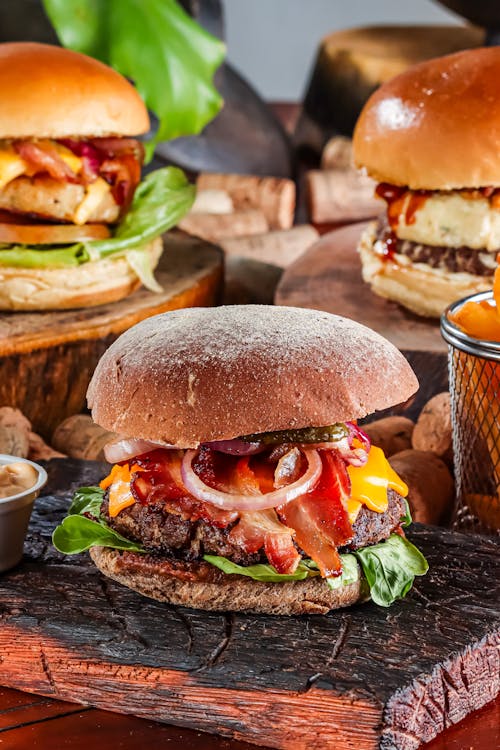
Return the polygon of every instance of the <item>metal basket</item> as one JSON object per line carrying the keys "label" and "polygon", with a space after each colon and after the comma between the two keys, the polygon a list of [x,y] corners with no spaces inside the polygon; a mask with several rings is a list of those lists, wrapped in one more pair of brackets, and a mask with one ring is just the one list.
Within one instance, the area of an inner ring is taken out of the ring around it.
{"label": "metal basket", "polygon": [[449,306],[441,318],[441,334],[448,344],[448,360],[452,418],[456,500],[452,524],[453,528],[500,535],[500,343],[474,339],[458,328],[450,319],[465,302],[488,300],[492,299],[492,291],[480,293],[458,301]]}

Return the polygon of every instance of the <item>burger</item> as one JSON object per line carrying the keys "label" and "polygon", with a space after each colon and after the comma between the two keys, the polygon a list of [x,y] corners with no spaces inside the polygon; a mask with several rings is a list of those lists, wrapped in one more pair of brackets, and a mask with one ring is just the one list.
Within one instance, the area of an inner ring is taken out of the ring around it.
{"label": "burger", "polygon": [[93,561],[104,574],[146,596],[165,602],[212,610],[238,610],[279,614],[321,613],[371,598],[385,607],[408,592],[415,577],[428,569],[422,554],[405,537],[403,528],[409,521],[406,486],[355,421],[369,413],[407,399],[418,388],[415,375],[400,352],[380,335],[350,320],[314,310],[264,306],[233,306],[170,312],[147,319],[120,336],[101,358],[88,389],[88,400],[95,422],[118,435],[105,451],[112,468],[99,486],[78,490],[66,518],[54,532],[52,541],[62,553],[76,553],[89,549]]}
{"label": "burger", "polygon": [[105,65],[85,55],[54,46],[34,43],[0,43],[0,89],[3,94],[0,121],[0,310],[41,310],[90,306],[118,300],[138,288],[142,282],[158,292],[153,272],[163,250],[161,234],[189,209],[195,192],[178,169],[161,169],[140,180],[145,148],[134,136],[146,133],[150,126],[147,109],[134,87],[122,76]]}
{"label": "burger", "polygon": [[366,103],[355,128],[353,144],[355,163],[378,182],[376,193],[386,204],[386,214],[365,231],[359,245],[364,279],[378,295],[388,298],[423,316],[436,317],[454,300],[492,287],[497,254],[500,249],[500,47],[464,51],[418,64],[380,87]]}

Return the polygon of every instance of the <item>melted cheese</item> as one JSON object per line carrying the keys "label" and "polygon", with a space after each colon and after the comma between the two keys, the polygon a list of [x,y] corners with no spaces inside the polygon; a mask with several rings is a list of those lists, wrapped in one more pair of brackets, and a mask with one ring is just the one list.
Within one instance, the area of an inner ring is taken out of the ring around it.
{"label": "melted cheese", "polygon": [[73,222],[78,225],[82,225],[86,223],[92,214],[100,204],[104,197],[110,190],[109,184],[99,176],[95,181],[87,186],[85,195],[83,199],[76,209],[73,215]]}
{"label": "melted cheese", "polygon": [[432,193],[422,204],[414,214],[410,223],[405,222],[406,211],[411,199],[410,193],[403,203],[396,230],[397,236],[401,239],[434,246],[458,247],[463,246],[491,251],[497,250],[500,246],[500,209],[491,206],[489,200],[483,197],[468,198],[455,191],[443,193]]}
{"label": "melted cheese", "polygon": [[[15,150],[12,145],[4,145],[0,147],[0,190],[13,180],[22,175],[29,172],[29,168],[27,164]],[[77,175],[80,171],[82,166],[82,160],[65,147],[57,143],[53,142],[52,144],[60,157]]]}
{"label": "melted cheese", "polygon": [[2,147],[0,150],[0,189],[2,189],[10,182],[27,171],[27,166],[23,159],[16,153],[12,147]]}
{"label": "melted cheese", "polygon": [[124,509],[134,504],[135,500],[131,492],[131,474],[142,471],[141,467],[135,464],[130,468],[128,464],[120,465],[113,465],[111,472],[100,484],[101,489],[106,490],[109,486],[109,499],[108,510],[110,517],[114,518]]}
{"label": "melted cheese", "polygon": [[386,511],[388,506],[388,489],[392,489],[405,498],[408,493],[408,487],[394,471],[380,448],[372,446],[368,454],[368,460],[366,464],[360,467],[348,466],[347,470],[351,481],[351,495],[349,499],[347,508],[351,523],[354,522],[362,505],[376,512],[382,513]]}
{"label": "melted cheese", "polygon": [[82,162],[81,158],[75,155],[72,151],[58,143],[52,143],[61,159],[77,174],[79,173],[82,167]]}

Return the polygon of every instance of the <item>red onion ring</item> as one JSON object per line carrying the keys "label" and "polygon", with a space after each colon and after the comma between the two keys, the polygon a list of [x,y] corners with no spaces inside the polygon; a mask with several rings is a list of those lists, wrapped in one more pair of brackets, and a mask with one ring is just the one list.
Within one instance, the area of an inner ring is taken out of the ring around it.
{"label": "red onion ring", "polygon": [[261,442],[249,442],[237,439],[214,441],[203,443],[202,445],[216,451],[226,454],[240,456],[252,455],[262,451],[265,447]]}
{"label": "red onion ring", "polygon": [[198,451],[192,450],[186,450],[181,468],[183,482],[188,492],[201,501],[210,503],[226,510],[251,511],[258,511],[276,507],[289,502],[306,493],[315,486],[322,472],[322,461],[316,450],[302,450],[308,464],[306,471],[298,480],[286,486],[260,496],[228,493],[217,490],[205,484],[192,468],[192,462]]}
{"label": "red onion ring", "polygon": [[104,445],[104,453],[106,460],[110,463],[120,463],[134,458],[138,456],[159,448],[171,449],[175,449],[175,446],[168,444],[159,442],[149,441],[141,439],[125,439],[121,438]]}

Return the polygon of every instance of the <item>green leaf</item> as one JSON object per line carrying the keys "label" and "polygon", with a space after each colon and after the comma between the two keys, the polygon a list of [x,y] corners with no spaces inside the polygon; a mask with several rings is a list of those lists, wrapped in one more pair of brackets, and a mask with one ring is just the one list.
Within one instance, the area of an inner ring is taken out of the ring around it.
{"label": "green leaf", "polygon": [[116,229],[113,238],[86,243],[91,258],[101,258],[144,245],[174,226],[190,209],[195,199],[196,189],[187,179],[183,171],[174,167],[167,167],[149,173],[137,187],[131,207]]}
{"label": "green leaf", "polygon": [[141,546],[125,538],[101,522],[92,520],[82,515],[69,515],[63,519],[62,523],[54,530],[52,537],[53,544],[59,551],[65,554],[75,554],[85,551],[94,546],[100,546],[123,550],[128,550],[138,552],[146,552]]}
{"label": "green leaf", "polygon": [[224,557],[208,555],[204,555],[203,559],[221,570],[227,574],[235,574],[247,576],[254,580],[268,582],[281,582],[297,580],[302,580],[311,576],[316,576],[320,574],[309,564],[313,561],[305,560],[300,563],[296,571],[292,574],[279,574],[272,565],[266,564],[258,564],[250,566],[240,566]]}
{"label": "green leaf", "polygon": [[[215,566],[227,574],[235,574],[247,576],[254,580],[277,583],[298,580],[319,576],[319,570],[317,565],[314,561],[307,559],[302,560],[293,574],[279,574],[271,564],[258,564],[250,566],[241,566],[236,564],[224,557],[205,555],[203,559]],[[359,567],[355,557],[349,554],[341,555],[343,571],[340,576],[326,579],[326,583],[332,589],[337,589],[344,585],[356,582],[360,576]]]}
{"label": "green leaf", "polygon": [[339,589],[343,586],[346,586],[357,582],[361,575],[359,566],[355,556],[351,554],[341,554],[342,568],[342,573],[340,576],[327,578],[326,582],[330,589],[334,590]]}
{"label": "green leaf", "polygon": [[[43,246],[28,247],[20,245],[13,246],[8,249],[0,249],[0,265],[41,268],[74,266],[93,260],[97,260],[117,254],[125,254],[131,250],[137,250],[175,225],[189,210],[194,201],[196,190],[188,181],[182,170],[172,167],[167,167],[152,172],[140,183],[135,193],[131,207],[117,227],[113,236],[109,239],[71,245],[55,249],[48,249]],[[141,280],[149,280],[146,264],[138,261],[137,256],[133,256],[132,265],[143,273]]]}
{"label": "green leaf", "polygon": [[74,494],[71,504],[68,511],[68,515],[77,515],[87,513],[97,518],[100,516],[100,510],[104,495],[104,490],[96,486],[78,488]]}
{"label": "green leaf", "polygon": [[89,255],[83,244],[65,246],[54,249],[48,249],[41,246],[34,246],[16,245],[0,248],[0,266],[8,266],[28,268],[35,268],[66,267],[77,266],[89,260]]}
{"label": "green leaf", "polygon": [[[225,57],[225,45],[207,32],[187,15],[175,0],[44,0],[45,10],[61,42],[65,46],[97,58],[108,64],[133,81],[148,107],[159,118],[159,127],[154,141],[167,140],[181,136],[198,134],[222,107],[222,99],[213,85],[213,75]],[[148,151],[151,155],[155,144],[151,144]]]}
{"label": "green leaf", "polygon": [[404,527],[408,527],[413,521],[411,514],[410,507],[408,502],[406,498],[402,498],[405,505],[405,514],[401,519],[401,525]]}
{"label": "green leaf", "polygon": [[396,599],[404,597],[410,589],[416,576],[425,574],[428,569],[428,563],[420,551],[406,539],[394,533],[386,541],[354,552],[361,565],[364,574],[368,582],[372,600],[380,606],[390,606]]}

